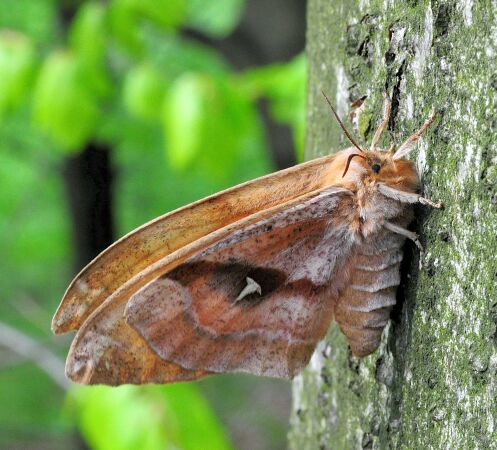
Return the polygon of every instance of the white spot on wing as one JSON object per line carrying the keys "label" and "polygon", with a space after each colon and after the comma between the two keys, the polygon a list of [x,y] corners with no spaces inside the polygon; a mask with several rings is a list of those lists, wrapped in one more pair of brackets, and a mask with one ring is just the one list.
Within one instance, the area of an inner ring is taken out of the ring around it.
{"label": "white spot on wing", "polygon": [[262,293],[261,286],[254,280],[250,277],[246,277],[246,280],[247,284],[244,289],[240,292],[239,296],[236,298],[235,303],[241,300],[247,296],[254,293],[258,293],[260,296]]}
{"label": "white spot on wing", "polygon": [[77,280],[76,284],[76,288],[78,292],[83,294],[87,294],[89,290],[88,284],[83,280],[79,279],[81,280]]}

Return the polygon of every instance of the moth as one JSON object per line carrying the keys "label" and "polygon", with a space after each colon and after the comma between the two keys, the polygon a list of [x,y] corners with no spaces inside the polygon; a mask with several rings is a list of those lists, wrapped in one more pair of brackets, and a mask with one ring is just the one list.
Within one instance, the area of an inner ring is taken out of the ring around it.
{"label": "moth", "polygon": [[390,118],[391,102],[385,93],[383,117],[368,149],[361,147],[347,130],[326,96],[326,100],[352,146],[332,155],[313,160],[234,187],[159,217],[131,232],[106,249],[77,275],[68,288],[53,319],[52,327],[55,334],[77,330],[67,358],[66,374],[73,381],[86,384],[165,383],[198,379],[213,373],[244,372],[274,377],[292,378],[307,364],[318,342],[324,337],[332,319],[336,320],[347,339],[353,354],[362,357],[376,351],[396,298],[403,243],[407,237],[421,247],[417,235],[406,228],[413,218],[413,204],[418,203],[438,208],[437,204],[417,193],[420,184],[414,164],[404,158],[435,118],[434,112],[419,129],[396,149],[380,150],[378,144]]}

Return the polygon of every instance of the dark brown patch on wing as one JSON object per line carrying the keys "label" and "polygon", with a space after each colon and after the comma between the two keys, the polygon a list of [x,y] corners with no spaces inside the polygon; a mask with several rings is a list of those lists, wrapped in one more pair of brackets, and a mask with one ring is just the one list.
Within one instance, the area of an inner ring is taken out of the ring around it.
{"label": "dark brown patch on wing", "polygon": [[213,291],[217,292],[221,295],[225,295],[234,304],[239,294],[246,287],[246,278],[249,277],[261,286],[261,294],[255,293],[247,295],[244,299],[238,302],[242,306],[248,306],[263,300],[284,284],[287,278],[286,274],[279,270],[268,268],[258,267],[254,267],[249,264],[237,263],[220,263],[205,261],[195,261],[197,262],[186,263],[164,276],[166,277],[181,282],[182,285],[187,286],[199,278],[207,279],[208,287]]}

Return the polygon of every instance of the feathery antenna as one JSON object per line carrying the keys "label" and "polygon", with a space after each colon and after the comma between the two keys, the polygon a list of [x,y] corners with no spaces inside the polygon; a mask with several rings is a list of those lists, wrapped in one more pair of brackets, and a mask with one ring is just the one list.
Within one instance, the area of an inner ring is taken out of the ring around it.
{"label": "feathery antenna", "polygon": [[376,151],[376,147],[379,141],[384,130],[388,124],[391,112],[391,104],[390,99],[387,92],[384,92],[384,97],[383,116],[382,120],[380,124],[373,137],[370,149],[372,151]]}
{"label": "feathery antenna", "polygon": [[403,157],[409,153],[413,148],[415,143],[418,141],[421,136],[426,130],[434,121],[436,117],[436,112],[437,111],[433,110],[428,118],[420,128],[412,135],[400,146],[392,157],[395,160],[399,159]]}

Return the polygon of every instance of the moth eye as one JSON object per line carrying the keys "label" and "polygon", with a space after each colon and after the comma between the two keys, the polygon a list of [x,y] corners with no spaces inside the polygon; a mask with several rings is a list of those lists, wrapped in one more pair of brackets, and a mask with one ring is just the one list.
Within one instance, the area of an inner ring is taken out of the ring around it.
{"label": "moth eye", "polygon": [[382,167],[378,164],[376,163],[371,166],[371,167],[374,173],[379,173],[379,172],[381,168]]}

